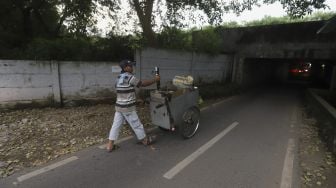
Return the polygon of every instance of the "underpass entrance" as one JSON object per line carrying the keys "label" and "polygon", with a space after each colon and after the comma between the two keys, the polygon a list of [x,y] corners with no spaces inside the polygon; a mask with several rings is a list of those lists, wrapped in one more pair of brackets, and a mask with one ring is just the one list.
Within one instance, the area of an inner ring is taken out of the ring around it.
{"label": "underpass entrance", "polygon": [[272,85],[281,84],[298,84],[305,85],[310,87],[319,88],[323,88],[328,89],[332,81],[332,78],[334,63],[332,60],[315,59],[292,59],[270,58],[248,58],[244,60],[243,73],[243,80],[242,84],[249,86],[254,86],[268,84]]}

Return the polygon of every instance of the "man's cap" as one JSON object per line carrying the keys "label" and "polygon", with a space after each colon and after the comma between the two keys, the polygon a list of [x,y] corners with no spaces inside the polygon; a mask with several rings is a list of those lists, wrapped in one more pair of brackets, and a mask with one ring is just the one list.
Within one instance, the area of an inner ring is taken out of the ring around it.
{"label": "man's cap", "polygon": [[119,66],[123,69],[127,66],[135,66],[136,64],[136,63],[129,60],[122,60],[119,64]]}

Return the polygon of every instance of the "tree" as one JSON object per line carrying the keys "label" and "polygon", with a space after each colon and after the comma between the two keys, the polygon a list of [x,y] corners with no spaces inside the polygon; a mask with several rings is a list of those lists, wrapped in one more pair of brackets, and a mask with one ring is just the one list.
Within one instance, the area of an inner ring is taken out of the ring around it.
{"label": "tree", "polygon": [[28,39],[37,36],[44,36],[48,35],[50,31],[47,23],[52,24],[56,23],[57,12],[56,7],[51,4],[50,2],[41,0],[30,1],[26,0],[15,0],[11,1],[5,0],[7,1],[1,1],[0,6],[0,34],[2,35],[15,36]]}
{"label": "tree", "polygon": [[[132,9],[137,15],[143,34],[149,45],[156,46],[156,37],[153,28],[153,18],[157,16],[153,13],[154,1],[160,6],[164,6],[167,11],[164,16],[167,19],[165,23],[169,26],[177,27],[181,26],[181,20],[187,19],[184,11],[194,12],[201,11],[207,16],[208,24],[220,24],[225,13],[232,12],[239,14],[245,10],[251,10],[254,5],[258,6],[262,3],[267,4],[271,4],[279,1],[290,17],[301,17],[312,12],[315,9],[326,8],[325,0],[230,0],[226,1],[220,0],[158,0],[129,0],[128,2]],[[192,16],[192,22],[200,18],[196,16]],[[121,1],[110,1],[115,3],[120,5]]]}
{"label": "tree", "polygon": [[56,36],[60,36],[62,27],[65,27],[67,32],[77,36],[80,35],[85,35],[87,32],[87,28],[95,23],[95,19],[94,21],[92,14],[96,11],[96,5],[94,4],[95,0],[55,0],[56,6],[57,7],[58,7],[59,16],[58,21],[54,29],[54,35]]}
{"label": "tree", "polygon": [[58,34],[60,33],[62,27],[65,27],[68,32],[76,36],[86,36],[88,31],[87,29],[90,27],[94,27],[96,21],[94,16],[97,12],[97,5],[100,4],[109,7],[111,11],[113,11],[118,8],[118,7],[114,0],[48,0],[51,1],[55,1],[57,8],[58,6],[59,17],[57,26],[55,29],[55,33]]}
{"label": "tree", "polygon": [[56,38],[65,34],[80,35],[87,35],[87,28],[95,26],[95,20],[94,15],[97,11],[97,4],[99,3],[109,7],[113,10],[115,6],[114,1],[106,0],[0,0],[0,39],[6,39],[6,36],[11,36],[28,40],[39,37],[46,38]]}
{"label": "tree", "polygon": [[138,16],[143,32],[144,37],[148,40],[149,44],[154,45],[156,44],[155,35],[155,34],[152,28],[152,17],[154,0],[146,0],[141,2],[138,0],[132,0],[134,1],[129,1],[134,8]]}

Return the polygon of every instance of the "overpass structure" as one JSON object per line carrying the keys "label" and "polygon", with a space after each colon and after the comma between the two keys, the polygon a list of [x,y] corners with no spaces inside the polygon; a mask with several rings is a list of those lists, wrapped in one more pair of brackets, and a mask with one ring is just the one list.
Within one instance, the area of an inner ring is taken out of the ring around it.
{"label": "overpass structure", "polygon": [[[290,81],[291,74],[301,74],[301,67],[303,76],[296,80],[305,80],[304,75],[317,85],[324,85],[331,88],[335,88],[335,72],[334,67],[336,64],[336,30],[329,28],[327,32],[321,32],[321,28],[325,27],[326,21],[315,21],[313,22],[308,22],[262,26],[222,29],[220,33],[223,39],[223,52],[234,55],[234,62],[232,76],[232,81],[245,85],[253,85],[269,81],[282,83]],[[306,74],[304,68],[310,68]]]}

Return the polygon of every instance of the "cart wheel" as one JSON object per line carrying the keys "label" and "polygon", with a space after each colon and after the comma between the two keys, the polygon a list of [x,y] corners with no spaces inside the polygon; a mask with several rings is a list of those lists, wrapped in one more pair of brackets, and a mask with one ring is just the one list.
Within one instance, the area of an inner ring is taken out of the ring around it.
{"label": "cart wheel", "polygon": [[196,132],[199,126],[200,114],[200,110],[196,107],[190,107],[183,115],[183,122],[180,128],[180,132],[183,137],[186,138],[191,138]]}

